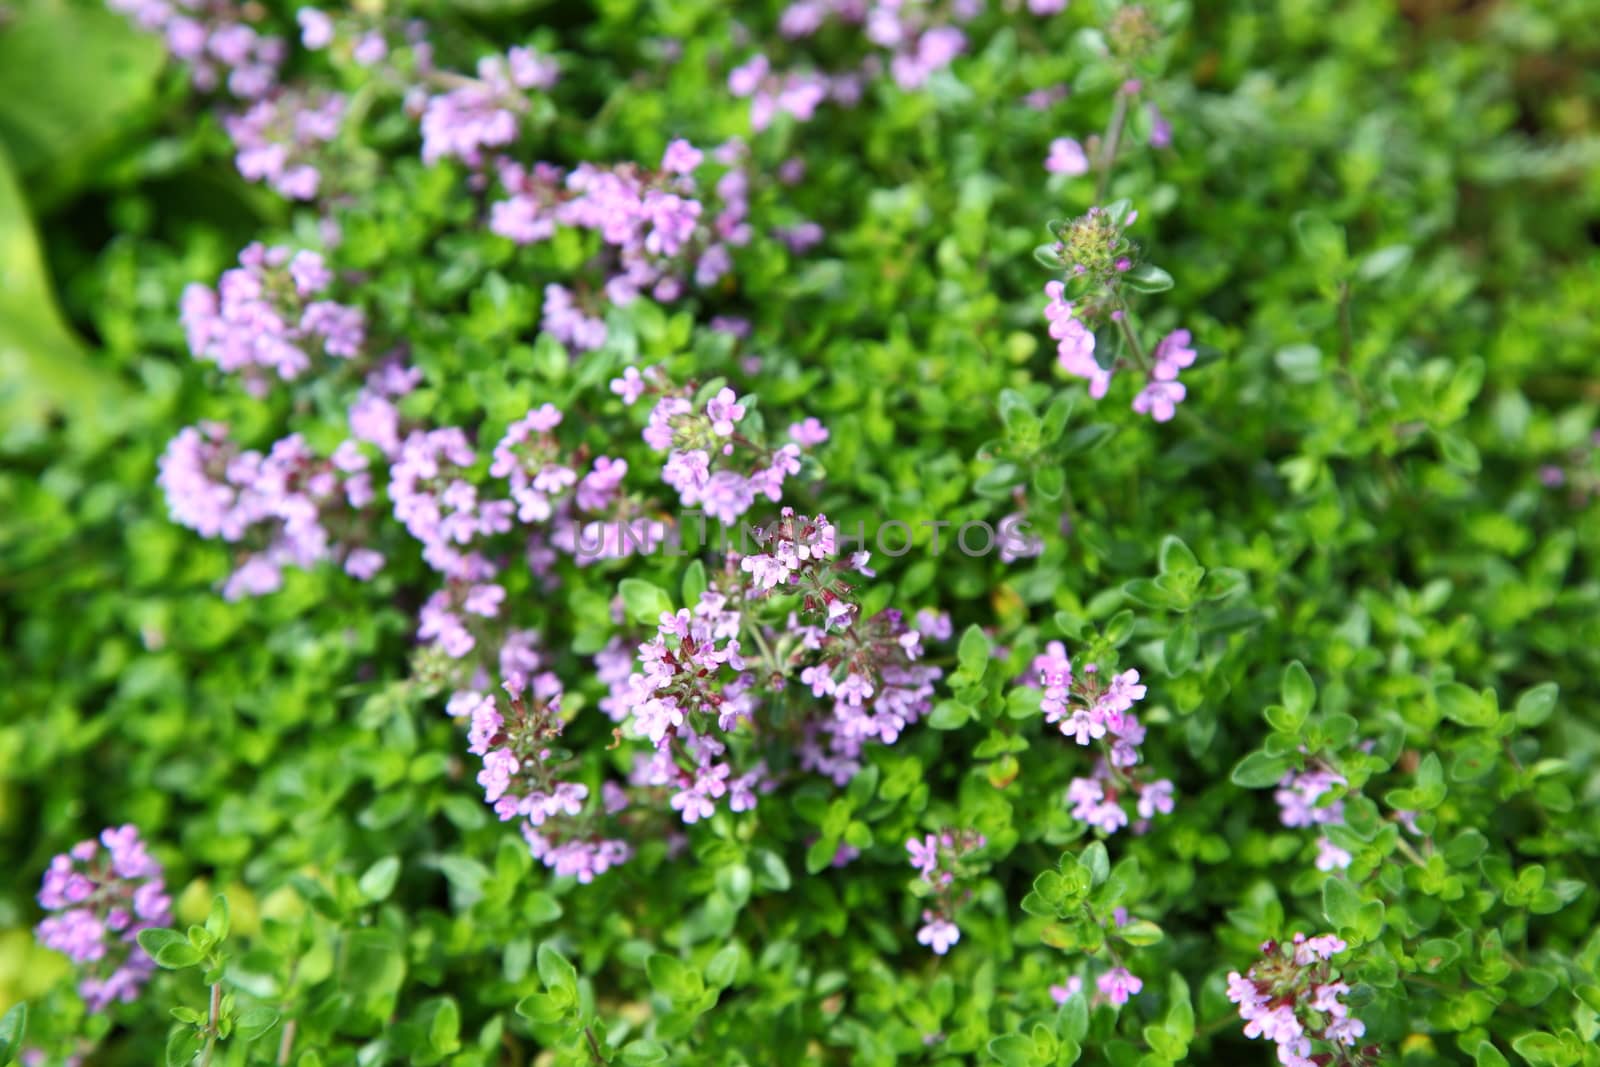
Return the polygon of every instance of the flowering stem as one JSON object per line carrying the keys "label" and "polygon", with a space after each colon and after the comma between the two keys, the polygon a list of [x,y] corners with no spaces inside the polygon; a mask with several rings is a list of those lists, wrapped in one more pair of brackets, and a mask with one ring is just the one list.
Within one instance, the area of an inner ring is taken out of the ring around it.
{"label": "flowering stem", "polygon": [[774,672],[781,671],[781,666],[779,662],[774,656],[770,648],[761,633],[760,624],[754,624],[749,629],[750,634],[759,648],[764,660],[769,663]]}
{"label": "flowering stem", "polygon": [[210,992],[209,1013],[209,1021],[206,1029],[207,1037],[199,1067],[210,1067],[214,1052],[219,1030],[219,1020],[221,1004],[221,983],[217,982],[212,984]]}
{"label": "flowering stem", "polygon": [[1128,94],[1124,91],[1119,90],[1116,96],[1113,112],[1109,120],[1098,163],[1099,174],[1096,185],[1095,202],[1098,203],[1104,199],[1109,183],[1111,171],[1117,152],[1127,113],[1128,103]]}
{"label": "flowering stem", "polygon": [[289,1019],[284,1026],[276,1060],[277,1067],[285,1067],[289,1062],[297,1027],[297,1020]]}
{"label": "flowering stem", "polygon": [[1118,293],[1115,298],[1118,310],[1120,314],[1115,317],[1119,329],[1130,350],[1134,355],[1141,370],[1148,370],[1149,362],[1143,349],[1131,324],[1131,314],[1123,297]]}
{"label": "flowering stem", "polygon": [[1398,850],[1420,868],[1426,868],[1426,862],[1417,852],[1410,843],[1402,837],[1396,839],[1396,845]]}
{"label": "flowering stem", "polygon": [[602,1053],[592,1028],[586,1026],[584,1029],[584,1035],[587,1042],[588,1048],[596,1063],[603,1064],[607,1062]]}

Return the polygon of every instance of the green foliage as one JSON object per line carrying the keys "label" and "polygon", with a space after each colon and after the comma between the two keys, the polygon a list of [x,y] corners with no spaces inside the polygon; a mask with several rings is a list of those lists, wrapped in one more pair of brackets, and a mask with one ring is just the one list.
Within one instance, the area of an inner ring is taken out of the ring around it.
{"label": "green foliage", "polygon": [[[340,441],[346,414],[331,392],[254,400],[189,356],[176,313],[185,284],[214,281],[247,241],[312,239],[317,218],[238,180],[209,103],[126,20],[86,3],[25,3],[0,31],[0,872],[0,1065],[30,1046],[103,1064],[862,1064],[1270,1063],[1271,1048],[1245,1039],[1224,982],[1269,940],[1335,931],[1351,999],[1384,1063],[1599,1065],[1600,615],[1594,220],[1600,201],[1591,13],[1582,4],[1156,3],[1161,42],[1136,71],[1176,131],[1171,148],[1149,148],[1149,113],[1130,111],[1116,167],[1071,177],[1042,169],[1052,138],[1104,136],[1126,71],[1107,57],[1110,5],[1081,0],[1048,19],[996,1],[971,29],[968,51],[920,93],[875,83],[861,104],[751,136],[747,103],[725,93],[737,21],[769,40],[781,6],[618,0],[587,6],[477,0],[394,8],[432,18],[457,65],[535,38],[565,57],[566,83],[535,144],[542,159],[655,162],[669,137],[750,139],[756,236],[722,287],[679,304],[612,308],[607,346],[574,362],[538,329],[542,285],[594,254],[575,237],[521,249],[492,234],[459,166],[424,167],[397,98],[343,58],[297,56],[307,74],[352,90],[380,116],[339,170],[340,268],[360,280],[365,309],[427,374],[406,414],[497,436],[533,404],[582,398],[622,417],[605,383],[629,363],[732,386],[774,431],[814,414],[832,431],[795,506],[852,529],[895,518],[915,532],[911,552],[872,558],[884,605],[950,611],[955,636],[926,646],[944,672],[930,714],[843,786],[802,774],[747,813],[720,812],[587,885],[551,875],[483,803],[463,737],[413,640],[429,574],[412,547],[369,587],[328,568],[289,573],[279,594],[232,603],[217,596],[234,548],[175,527],[155,483],[158,456],[180,426],[221,418],[259,447],[279,434],[292,403],[311,436]],[[1172,423],[1135,415],[1126,376],[1098,401],[1057,366],[1040,289],[1063,264],[1040,223],[1080,215],[1098,200],[1139,214],[1127,231],[1151,255],[1125,275],[1149,330],[1191,329],[1200,352]],[[124,821],[135,823],[166,869],[177,922],[138,937],[160,968],[140,1002],[86,1014],[64,960],[34,944],[39,880],[52,854]],[[506,590],[518,623],[539,629],[568,699],[585,775],[625,773],[591,655],[698,597],[720,560],[697,552],[564,571],[551,591],[520,575]],[[1038,689],[1017,681],[1053,640],[1080,666],[1141,671],[1146,765],[1176,785],[1176,809],[1139,833],[1098,834],[1070,816],[1064,792],[1094,758],[1043,720]],[[906,839],[946,827],[975,828],[988,842],[948,956],[924,949]],[[1274,791],[1306,772],[1327,772],[1342,819],[1313,829],[1283,826]],[[1016,515],[1043,541],[1040,554],[1009,561],[952,546],[961,524]],[[1116,959],[1145,983],[1119,1010],[1095,998],[1094,981]],[[660,458],[594,424],[585,443],[649,472]],[[819,249],[797,256],[769,231],[805,219],[827,230]],[[705,328],[714,313],[748,317],[746,342]],[[1318,870],[1318,836],[1350,855],[1348,868]],[[1017,101],[1053,84],[1073,91],[1043,111]],[[797,155],[808,173],[792,187],[770,177]],[[1074,976],[1085,988],[1058,1005],[1048,990]]]}

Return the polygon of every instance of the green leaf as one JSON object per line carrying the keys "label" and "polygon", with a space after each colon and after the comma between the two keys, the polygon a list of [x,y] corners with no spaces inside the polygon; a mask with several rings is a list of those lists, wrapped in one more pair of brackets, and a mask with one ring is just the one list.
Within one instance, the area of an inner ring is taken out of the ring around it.
{"label": "green leaf", "polygon": [[1069,997],[1060,1010],[1060,1034],[1064,1041],[1080,1042],[1088,1035],[1089,1017],[1086,994],[1081,994]]}
{"label": "green leaf", "polygon": [[701,560],[695,559],[685,569],[681,585],[681,593],[685,606],[692,608],[698,603],[701,596],[708,587],[708,583],[705,566]]}
{"label": "green leaf", "polygon": [[1277,784],[1289,768],[1290,762],[1286,757],[1273,757],[1260,750],[1246,755],[1233,769],[1229,779],[1236,785],[1246,788],[1261,788]]}
{"label": "green leaf", "polygon": [[974,679],[981,678],[986,669],[991,657],[991,642],[978,625],[970,625],[964,633],[958,647],[958,661],[962,670]]}
{"label": "green leaf", "polygon": [[1067,264],[1060,251],[1057,243],[1036,246],[1033,251],[1033,255],[1037,262],[1048,269],[1057,271],[1066,269]]}
{"label": "green leaf", "polygon": [[174,1031],[169,1037],[165,1050],[165,1062],[168,1067],[188,1067],[202,1048],[203,1041],[198,1032],[192,1029],[180,1029]]}
{"label": "green leaf", "polygon": [[840,842],[837,837],[825,834],[811,844],[806,853],[806,869],[809,874],[817,874],[829,867],[838,851]]}
{"label": "green leaf", "polygon": [[1568,1056],[1562,1043],[1556,1036],[1549,1033],[1536,1031],[1521,1035],[1512,1041],[1512,1048],[1533,1067],[1565,1067],[1578,1061]]}
{"label": "green leaf", "polygon": [[720,989],[729,986],[735,978],[741,957],[741,953],[737,944],[729,944],[720,949],[706,965],[705,975],[706,981],[710,986]]}
{"label": "green leaf", "polygon": [[1106,881],[1110,874],[1110,865],[1108,852],[1104,842],[1096,841],[1086,846],[1078,858],[1078,862],[1090,872],[1092,885],[1098,886]]}
{"label": "green leaf", "polygon": [[435,1052],[446,1055],[455,1052],[460,1046],[460,1012],[455,1000],[449,997],[444,997],[437,1000],[428,1029],[430,1044]]}
{"label": "green leaf", "polygon": [[657,625],[663,613],[670,613],[673,609],[670,598],[664,590],[652,583],[639,578],[624,578],[618,588],[623,601],[625,611],[630,621],[636,624]]}
{"label": "green leaf", "polygon": [[1343,270],[1348,256],[1344,229],[1317,212],[1304,211],[1294,216],[1293,227],[1303,255],[1312,262],[1315,272],[1324,277],[1337,277]]}
{"label": "green leaf", "polygon": [[59,3],[33,3],[12,7],[0,38],[0,146],[10,154],[21,174],[41,177],[36,191],[63,201],[90,175],[90,168],[117,143],[144,134],[147,104],[153,99],[166,58],[160,35],[141,32],[122,15],[100,6]]}
{"label": "green leaf", "polygon": [[515,1006],[516,1013],[538,1025],[550,1025],[559,1022],[566,1017],[573,1003],[569,998],[546,993],[532,995],[521,999]]}
{"label": "green leaf", "polygon": [[1003,425],[1009,430],[1014,431],[1022,426],[1030,424],[1037,426],[1037,417],[1031,405],[1023,394],[1013,389],[1004,389],[999,394],[998,407]]}
{"label": "green leaf", "polygon": [[620,1058],[622,1063],[635,1067],[666,1062],[669,1056],[667,1048],[659,1043],[648,1039],[641,1039],[630,1042],[621,1049]]}
{"label": "green leaf", "polygon": [[1299,725],[1303,723],[1315,706],[1317,690],[1313,681],[1303,664],[1296,659],[1285,668],[1281,683],[1281,698],[1283,706],[1295,725],[1290,731],[1298,730]]}
{"label": "green leaf", "polygon": [[1509,1062],[1499,1050],[1488,1039],[1479,1042],[1474,1054],[1475,1067],[1509,1067]]}
{"label": "green leaf", "polygon": [[987,1048],[990,1057],[1007,1067],[1031,1067],[1034,1063],[1034,1043],[1031,1038],[1021,1034],[1009,1034],[991,1039]]}
{"label": "green leaf", "polygon": [[0,1019],[0,1067],[10,1064],[20,1052],[26,1037],[28,1017],[28,1007],[26,1002],[19,1002],[11,1007]]}
{"label": "green leaf", "polygon": [[1146,294],[1166,291],[1174,288],[1174,280],[1168,272],[1150,263],[1140,263],[1120,275],[1121,282],[1135,291]]}
{"label": "green leaf", "polygon": [[1102,631],[1102,636],[1107,643],[1115,647],[1121,647],[1133,633],[1138,618],[1132,610],[1125,609],[1116,613],[1106,624]]}
{"label": "green leaf", "polygon": [[1377,281],[1401,269],[1412,259],[1413,250],[1409,245],[1399,244],[1381,248],[1369,253],[1363,257],[1357,271],[1358,277],[1363,281]]}
{"label": "green leaf", "polygon": [[162,928],[152,928],[141,931],[138,935],[139,944],[159,966],[169,969],[179,969],[197,964],[202,958],[202,953],[193,946],[185,936],[173,930]]}
{"label": "green leaf", "polygon": [[547,941],[540,944],[537,951],[536,960],[537,969],[541,980],[549,990],[564,989],[576,996],[577,990],[577,973],[573,964],[551,943]]}
{"label": "green leaf", "polygon": [[929,727],[939,730],[952,730],[960,728],[973,718],[973,709],[957,701],[945,700],[936,705],[928,720]]}
{"label": "green leaf", "polygon": [[1200,563],[1188,546],[1176,535],[1167,535],[1161,542],[1158,554],[1159,571],[1163,575],[1185,576],[1194,575],[1202,570]]}
{"label": "green leaf", "polygon": [[1199,645],[1198,632],[1189,618],[1185,617],[1171,630],[1163,647],[1163,659],[1165,668],[1168,674],[1175,677],[1188,673],[1198,655]]}
{"label": "green leaf", "polygon": [[1147,920],[1137,919],[1131,921],[1115,930],[1115,935],[1128,944],[1141,947],[1158,943],[1165,937],[1159,925]]}
{"label": "green leaf", "polygon": [[219,894],[214,897],[205,927],[213,942],[220,942],[226,938],[230,927],[230,916],[228,903],[225,896]]}
{"label": "green leaf", "polygon": [[1559,686],[1554,682],[1545,682],[1523,692],[1518,699],[1514,711],[1517,725],[1524,728],[1534,728],[1544,723],[1554,711],[1559,694]]}
{"label": "green leaf", "polygon": [[377,860],[359,879],[358,888],[367,899],[374,902],[380,902],[388,898],[397,883],[401,868],[400,859],[394,855]]}
{"label": "green leaf", "polygon": [[1355,889],[1346,879],[1334,877],[1324,882],[1323,889],[1323,911],[1330,924],[1337,930],[1342,931],[1354,928],[1357,922],[1362,900]]}
{"label": "green leaf", "polygon": [[237,1039],[247,1042],[256,1040],[264,1035],[278,1023],[280,1017],[278,1012],[269,1007],[258,1005],[246,1009],[237,1016],[234,1023],[234,1035]]}
{"label": "green leaf", "polygon": [[1447,863],[1452,867],[1463,868],[1473,865],[1487,850],[1488,842],[1485,836],[1475,828],[1466,828],[1458,833],[1443,849],[1443,855]]}
{"label": "green leaf", "polygon": [[653,989],[675,1001],[685,1001],[698,996],[703,988],[700,976],[677,958],[663,953],[654,953],[648,959],[646,965],[647,974]]}
{"label": "green leaf", "polygon": [[[20,184],[13,175],[5,151],[0,147],[0,430],[37,429],[55,413],[70,415],[89,425],[119,426],[127,406],[122,385],[97,370],[83,346],[61,317]],[[0,99],[34,100],[26,90],[19,96],[0,93]],[[15,31],[9,27],[0,31],[0,42]]]}
{"label": "green leaf", "polygon": [[1435,691],[1435,697],[1444,716],[1463,725],[1478,728],[1493,726],[1498,720],[1497,710],[1489,704],[1482,694],[1464,685],[1452,682],[1441,685]]}

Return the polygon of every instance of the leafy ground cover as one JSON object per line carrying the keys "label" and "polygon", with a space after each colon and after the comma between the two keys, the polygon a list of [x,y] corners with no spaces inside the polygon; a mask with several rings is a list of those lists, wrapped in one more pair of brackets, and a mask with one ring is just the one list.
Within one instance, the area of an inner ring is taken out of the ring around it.
{"label": "leafy ground cover", "polygon": [[1597,32],[1583,3],[882,0],[363,3],[343,10],[224,0],[29,1],[0,15],[0,1062],[110,1064],[956,1064],[1600,1064],[1600,938],[1596,929],[1600,512]]}

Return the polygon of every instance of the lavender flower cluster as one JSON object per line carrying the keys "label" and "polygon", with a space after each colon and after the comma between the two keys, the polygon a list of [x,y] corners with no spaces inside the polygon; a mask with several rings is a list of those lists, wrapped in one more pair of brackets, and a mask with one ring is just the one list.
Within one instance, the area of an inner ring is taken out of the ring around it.
{"label": "lavender flower cluster", "polygon": [[545,162],[528,167],[506,158],[498,162],[498,179],[507,196],[491,204],[488,228],[520,245],[550,240],[561,226],[591,232],[599,236],[603,252],[594,262],[593,282],[576,289],[555,283],[546,286],[542,328],[576,352],[596,349],[605,343],[604,307],[627,305],[643,293],[664,304],[679,299],[691,284],[705,290],[732,271],[731,249],[747,244],[752,235],[747,216],[749,179],[741,164],[745,149],[739,141],[726,142],[711,154],[725,168],[707,196],[696,177],[707,155],[684,140],[670,142],[659,168],[652,172],[631,163],[602,168],[585,162],[568,172]]}
{"label": "lavender flower cluster", "polygon": [[[773,780],[759,747],[777,742],[798,753],[800,767],[846,784],[860,769],[863,746],[871,742],[890,744],[927,712],[939,668],[920,663],[922,634],[891,609],[869,619],[859,619],[848,574],[867,574],[865,552],[838,561],[831,527],[821,515],[812,520],[786,509],[762,552],[740,558],[733,553],[694,606],[662,615],[656,635],[638,647],[638,669],[615,681],[607,707],[630,735],[648,740],[654,751],[641,775],[644,784],[673,788],[670,804],[688,824],[711,816],[722,801],[734,812],[751,809]],[[799,604],[780,630],[753,617],[774,590],[798,596]],[[763,713],[763,696],[782,708],[783,714]],[[797,691],[809,686],[810,700]]]}
{"label": "lavender flower cluster", "polygon": [[218,538],[241,547],[240,556],[222,591],[227,600],[263,595],[281,589],[284,567],[309,569],[324,561],[339,561],[347,573],[363,581],[372,578],[385,564],[385,556],[365,543],[375,497],[368,457],[352,439],[343,443],[328,460],[316,456],[298,433],[276,441],[267,453],[237,448],[225,424],[209,422],[182,430],[161,456],[158,482],[167,496],[173,520],[209,538]]}
{"label": "lavender flower cluster", "polygon": [[[1268,940],[1261,947],[1263,957],[1243,975],[1232,971],[1228,977],[1227,999],[1237,1005],[1247,1038],[1264,1038],[1275,1043],[1282,1067],[1323,1067],[1332,1063],[1347,1067],[1377,1063],[1378,1049],[1356,1047],[1367,1028],[1341,999],[1351,990],[1328,961],[1348,947],[1344,941],[1332,934],[1309,937],[1298,933],[1288,945]],[[1332,1050],[1314,1052],[1314,1042],[1324,1043]]]}
{"label": "lavender flower cluster", "polygon": [[917,934],[917,941],[939,955],[945,955],[960,938],[960,930],[954,920],[958,909],[972,895],[968,883],[977,872],[971,858],[987,844],[985,836],[973,830],[966,829],[958,831],[944,830],[937,834],[926,834],[920,839],[913,837],[906,842],[910,863],[920,876],[916,891],[928,902],[921,912],[922,924]]}
{"label": "lavender flower cluster", "polygon": [[689,389],[656,386],[654,377],[615,380],[611,386],[630,404],[646,391],[658,396],[642,436],[655,451],[668,453],[662,472],[663,481],[678,492],[680,505],[700,509],[724,524],[733,524],[761,498],[779,502],[786,479],[801,472],[802,445],[825,442],[829,433],[814,418],[790,428],[791,442],[772,448],[755,442],[738,428],[750,409],[748,401],[741,401],[730,388],[722,387],[702,398]]}
{"label": "lavender flower cluster", "polygon": [[[1335,797],[1324,803],[1323,798],[1329,796],[1336,786],[1345,786],[1345,779],[1333,771],[1322,767],[1313,767],[1302,772],[1288,771],[1280,782],[1274,796],[1280,808],[1280,817],[1283,825],[1290,828],[1339,826],[1344,824],[1343,801]],[[1317,837],[1315,865],[1319,871],[1329,872],[1349,868],[1353,856],[1323,833]]]}
{"label": "lavender flower cluster", "polygon": [[[756,133],[766,129],[782,113],[802,123],[812,121],[819,107],[830,102],[846,108],[856,106],[871,85],[885,73],[903,91],[922,90],[933,75],[945,69],[969,47],[964,26],[983,12],[983,0],[794,0],[781,12],[777,26],[780,36],[792,46],[836,27],[859,34],[865,54],[853,65],[825,71],[810,61],[780,69],[766,52],[757,51],[731,71],[726,84],[734,96],[750,100],[750,121]],[[1030,0],[1029,10],[1036,15],[1056,14],[1065,7],[1064,0]]]}
{"label": "lavender flower cluster", "polygon": [[150,856],[133,825],[105,829],[97,839],[87,839],[53,859],[44,876],[37,902],[51,913],[38,924],[35,934],[45,947],[64,953],[83,970],[78,989],[90,1012],[100,1012],[115,1001],[133,1001],[157,965],[136,941],[139,931],[172,923],[171,900],[165,890],[162,867]]}
{"label": "lavender flower cluster", "polygon": [[[628,793],[614,782],[606,781],[595,799],[586,784],[571,779],[576,763],[560,745],[566,723],[561,708],[563,688],[559,678],[546,671],[529,676],[513,666],[502,686],[508,699],[503,708],[493,695],[461,690],[451,700],[450,713],[469,719],[469,751],[483,758],[483,767],[476,779],[502,822],[522,818],[521,829],[533,855],[558,875],[571,876],[585,884],[632,857],[633,849],[625,840],[607,834],[630,804]],[[536,665],[538,656],[529,643],[522,648],[523,664]]]}
{"label": "lavender flower cluster", "polygon": [[224,272],[215,290],[196,282],[185,288],[180,315],[193,356],[214,363],[224,372],[241,374],[249,391],[264,395],[272,375],[286,382],[295,380],[311,369],[313,353],[349,360],[360,354],[367,339],[363,311],[324,297],[335,281],[320,253],[252,243],[240,253],[240,266]]}
{"label": "lavender flower cluster", "polygon": [[[1121,216],[1096,206],[1084,216],[1056,228],[1057,241],[1046,254],[1065,265],[1068,281],[1053,280],[1045,284],[1045,314],[1051,337],[1056,341],[1058,363],[1065,372],[1088,382],[1091,397],[1104,398],[1118,369],[1127,366],[1143,371],[1146,380],[1132,402],[1132,409],[1159,422],[1171,421],[1188,391],[1179,378],[1181,371],[1193,365],[1197,357],[1189,330],[1177,329],[1165,334],[1147,354],[1140,345],[1123,292],[1122,276],[1135,269],[1137,250],[1123,235],[1123,228],[1138,216],[1131,211]],[[1095,333],[1098,324],[1108,325],[1116,332],[1120,351],[1107,359],[1096,354],[1105,343]]]}
{"label": "lavender flower cluster", "polygon": [[[1119,964],[1108,969],[1096,977],[1095,984],[1098,997],[1110,1006],[1119,1007],[1143,990],[1143,981]],[[1060,1005],[1083,992],[1083,980],[1077,976],[1071,976],[1063,984],[1053,984],[1048,988],[1052,1001]]]}
{"label": "lavender flower cluster", "polygon": [[169,52],[188,67],[194,86],[204,92],[223,87],[236,98],[255,100],[267,95],[277,83],[279,69],[287,57],[287,42],[281,37],[261,32],[251,24],[260,20],[263,11],[258,5],[233,3],[229,0],[108,0],[109,7],[133,19],[141,28],[161,35]]}
{"label": "lavender flower cluster", "polygon": [[1132,796],[1138,818],[1132,825],[1134,833],[1145,833],[1151,820],[1174,810],[1174,788],[1170,779],[1144,780],[1137,771],[1145,730],[1131,708],[1147,694],[1136,670],[1126,670],[1105,681],[1097,664],[1087,664],[1076,674],[1062,642],[1049,642],[1044,653],[1036,656],[1024,681],[1042,691],[1040,706],[1047,722],[1084,747],[1097,742],[1101,749],[1089,777],[1074,777],[1066,793],[1072,817],[1108,835],[1130,825],[1130,818],[1122,800]]}

